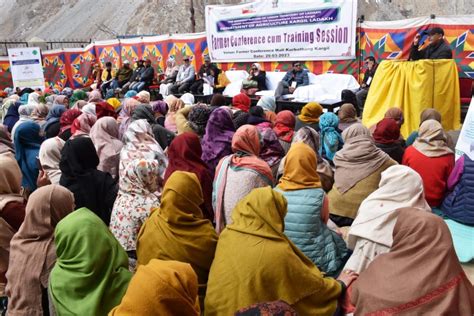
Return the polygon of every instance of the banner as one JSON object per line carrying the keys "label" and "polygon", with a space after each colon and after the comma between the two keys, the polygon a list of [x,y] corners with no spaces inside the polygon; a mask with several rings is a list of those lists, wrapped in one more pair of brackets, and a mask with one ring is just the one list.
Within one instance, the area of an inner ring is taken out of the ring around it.
{"label": "banner", "polygon": [[14,88],[24,88],[29,87],[34,89],[37,88],[44,89],[45,85],[40,49],[37,47],[25,47],[21,48],[9,48],[8,53],[10,64],[10,69],[12,76],[13,84]]}
{"label": "banner", "polygon": [[299,60],[331,60],[352,59],[356,58],[356,36],[357,0],[335,0],[331,1],[315,0],[308,1],[298,0],[261,0],[234,6],[222,6],[216,5],[206,6],[206,28],[210,57],[213,62],[266,61]]}
{"label": "banner", "polygon": [[458,141],[456,145],[456,159],[457,159],[464,154],[467,154],[471,160],[474,160],[474,98],[472,98],[468,110]]}

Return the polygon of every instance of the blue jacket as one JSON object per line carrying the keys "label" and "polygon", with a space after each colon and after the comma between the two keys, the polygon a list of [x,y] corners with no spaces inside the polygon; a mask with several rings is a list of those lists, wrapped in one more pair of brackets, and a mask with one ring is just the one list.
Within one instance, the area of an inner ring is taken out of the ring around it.
{"label": "blue jacket", "polygon": [[444,214],[445,214],[450,218],[458,222],[468,225],[474,225],[474,161],[470,159],[467,155],[464,155],[464,165],[463,172],[459,181],[452,192],[448,194],[442,204],[441,208]]}
{"label": "blue jacket", "polygon": [[288,71],[283,78],[282,81],[286,82],[290,87],[292,81],[296,81],[297,85],[297,87],[301,86],[305,86],[309,85],[309,79],[308,70],[304,69],[302,70],[297,72],[293,72],[293,70]]}
{"label": "blue jacket", "polygon": [[350,254],[343,239],[337,234],[326,226],[321,219],[321,212],[324,195],[323,189],[317,188],[304,189],[291,191],[283,191],[277,188],[276,190],[284,195],[288,203],[288,211],[285,220],[285,233],[292,242],[323,272],[329,276],[336,277],[342,269]]}

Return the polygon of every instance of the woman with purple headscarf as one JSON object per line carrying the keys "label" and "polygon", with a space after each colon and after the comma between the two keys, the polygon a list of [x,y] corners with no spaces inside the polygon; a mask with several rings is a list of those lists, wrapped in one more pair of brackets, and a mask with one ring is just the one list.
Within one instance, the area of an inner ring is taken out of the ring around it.
{"label": "woman with purple headscarf", "polygon": [[213,177],[214,177],[215,170],[221,158],[222,158],[233,153],[231,148],[232,138],[235,132],[235,128],[233,124],[231,111],[227,108],[218,108],[212,112],[207,123],[205,134],[202,140],[202,149],[203,147],[202,159],[207,165]]}
{"label": "woman with purple headscarf", "polygon": [[166,102],[161,100],[157,100],[159,101],[154,101],[150,103],[151,106],[155,115],[156,122],[162,126],[164,126],[165,118],[166,115],[168,111],[168,106]]}

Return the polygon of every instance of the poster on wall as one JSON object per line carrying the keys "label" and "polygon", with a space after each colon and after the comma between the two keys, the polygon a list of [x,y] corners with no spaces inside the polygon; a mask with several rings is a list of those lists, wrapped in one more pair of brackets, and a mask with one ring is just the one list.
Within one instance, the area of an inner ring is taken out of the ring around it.
{"label": "poster on wall", "polygon": [[464,154],[468,155],[471,160],[474,160],[474,98],[472,98],[469,108],[462,127],[458,141],[456,145],[456,159],[457,159]]}
{"label": "poster on wall", "polygon": [[38,88],[44,90],[45,86],[45,82],[42,64],[40,49],[37,47],[23,47],[21,48],[9,48],[8,53],[13,84],[14,88],[24,88],[28,87],[33,89]]}
{"label": "poster on wall", "polygon": [[206,31],[209,53],[213,62],[249,62],[257,60],[262,61],[305,60],[346,60],[355,58],[356,40],[357,0],[261,0],[233,6],[224,6],[214,5],[206,6]]}

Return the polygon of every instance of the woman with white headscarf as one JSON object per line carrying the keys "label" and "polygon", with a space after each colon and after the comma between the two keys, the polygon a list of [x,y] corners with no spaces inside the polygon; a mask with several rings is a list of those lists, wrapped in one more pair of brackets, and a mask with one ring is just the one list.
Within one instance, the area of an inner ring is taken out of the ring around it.
{"label": "woman with white headscarf", "polygon": [[46,140],[42,143],[38,155],[42,170],[39,171],[46,173],[49,180],[52,184],[58,184],[61,176],[61,171],[59,165],[61,158],[61,151],[64,146],[65,141],[58,137],[54,137]]}
{"label": "woman with white headscarf", "polygon": [[193,95],[190,93],[186,93],[182,95],[180,99],[184,102],[185,106],[191,106],[195,104],[195,100],[194,95]]}
{"label": "woman with white headscarf", "polygon": [[31,116],[33,112],[36,108],[36,106],[34,105],[26,104],[28,105],[23,105],[18,108],[19,118],[19,119],[15,124],[12,129],[11,133],[12,141],[14,141],[15,136],[15,132],[19,125],[26,121],[33,121],[33,119]]}
{"label": "woman with white headscarf", "polygon": [[175,59],[171,58],[167,60],[167,67],[166,67],[164,75],[165,75],[164,79],[161,81],[160,86],[160,90],[159,92],[163,97],[164,98],[169,95],[169,89],[173,84],[176,80],[179,68],[176,64],[176,63]]}
{"label": "woman with white headscarf", "polygon": [[348,236],[348,245],[353,251],[353,253],[347,262],[344,268],[346,270],[351,270],[357,273],[364,271],[376,256],[390,251],[393,241],[393,229],[397,220],[398,209],[403,208],[412,208],[423,211],[432,212],[425,199],[422,179],[417,173],[410,168],[402,165],[395,165],[382,172],[378,189],[371,194],[362,202],[357,215],[353,223],[350,228]]}

